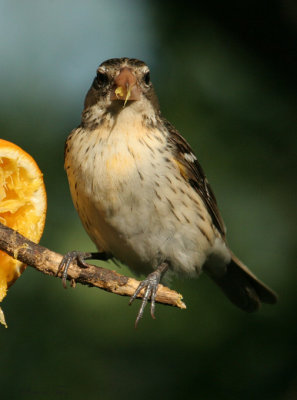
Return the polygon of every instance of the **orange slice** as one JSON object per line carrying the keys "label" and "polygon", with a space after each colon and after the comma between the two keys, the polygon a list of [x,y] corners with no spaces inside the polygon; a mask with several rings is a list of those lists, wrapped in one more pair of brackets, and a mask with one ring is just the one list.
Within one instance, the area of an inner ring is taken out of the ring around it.
{"label": "orange slice", "polygon": [[[38,166],[32,157],[18,146],[5,140],[0,139],[0,222],[16,230],[23,235],[34,242],[38,243],[42,235],[45,222],[47,204],[46,193],[42,174]],[[0,251],[0,303],[6,295],[9,286],[11,286],[24,270],[26,266],[21,262]],[[5,323],[4,317],[1,318],[1,314],[2,310],[0,309],[0,322]]]}

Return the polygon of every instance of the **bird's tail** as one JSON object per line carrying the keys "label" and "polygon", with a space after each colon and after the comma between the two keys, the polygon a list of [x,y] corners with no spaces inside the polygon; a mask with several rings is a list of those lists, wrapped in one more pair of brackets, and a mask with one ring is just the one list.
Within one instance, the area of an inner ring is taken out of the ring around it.
{"label": "bird's tail", "polygon": [[267,286],[258,279],[236,256],[232,254],[232,258],[230,262],[227,266],[226,272],[223,276],[219,277],[214,276],[209,273],[211,271],[206,271],[215,282],[222,290],[232,303],[247,312],[253,312],[259,309],[261,303],[275,304],[277,300],[277,295]]}

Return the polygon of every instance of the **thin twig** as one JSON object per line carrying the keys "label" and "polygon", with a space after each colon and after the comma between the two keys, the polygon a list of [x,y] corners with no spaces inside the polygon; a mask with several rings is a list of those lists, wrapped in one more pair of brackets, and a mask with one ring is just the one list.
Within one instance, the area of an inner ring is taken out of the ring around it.
{"label": "thin twig", "polygon": [[[63,256],[46,248],[34,243],[15,231],[0,223],[0,250],[4,251],[11,256],[45,274],[57,277],[58,269]],[[71,281],[99,288],[119,295],[130,296],[134,293],[140,282],[132,278],[124,276],[114,271],[89,264],[88,268],[81,268],[76,263],[72,263],[68,270],[68,275],[67,279]],[[157,302],[185,309],[186,307],[182,300],[182,295],[160,284],[158,288],[156,299]],[[142,297],[143,293],[141,291],[138,297]]]}

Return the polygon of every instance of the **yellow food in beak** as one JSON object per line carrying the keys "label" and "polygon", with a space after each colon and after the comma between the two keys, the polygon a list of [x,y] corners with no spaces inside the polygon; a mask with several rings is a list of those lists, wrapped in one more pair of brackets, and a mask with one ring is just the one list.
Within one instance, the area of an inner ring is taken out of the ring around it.
{"label": "yellow food in beak", "polygon": [[[127,86],[127,91],[124,87],[120,86],[115,90],[115,95],[116,95],[118,99],[125,99],[125,100],[123,107],[124,108],[127,102],[131,96],[131,90],[130,86]],[[125,91],[126,93],[126,97],[125,95]]]}

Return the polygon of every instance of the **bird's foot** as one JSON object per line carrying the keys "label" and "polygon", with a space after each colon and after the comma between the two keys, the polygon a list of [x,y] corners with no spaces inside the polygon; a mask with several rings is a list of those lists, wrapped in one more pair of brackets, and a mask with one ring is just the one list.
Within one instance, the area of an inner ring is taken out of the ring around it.
{"label": "bird's foot", "polygon": [[130,298],[129,305],[133,304],[132,303],[139,294],[142,289],[144,289],[144,294],[142,300],[141,306],[137,315],[135,323],[135,329],[138,324],[140,319],[142,318],[145,307],[149,299],[151,302],[151,315],[154,320],[155,318],[155,300],[158,287],[161,278],[163,274],[167,271],[169,266],[167,262],[163,262],[163,263],[159,265],[155,271],[148,275],[146,279],[141,282],[135,292]]}
{"label": "bird's foot", "polygon": [[67,287],[66,281],[67,279],[68,271],[69,267],[72,262],[76,261],[79,266],[83,268],[88,268],[88,264],[84,261],[87,260],[93,259],[102,260],[106,260],[109,258],[107,254],[103,252],[98,253],[98,252],[93,253],[93,252],[70,251],[64,255],[58,269],[57,276],[61,271],[62,273],[62,283],[64,288],[66,289]]}

